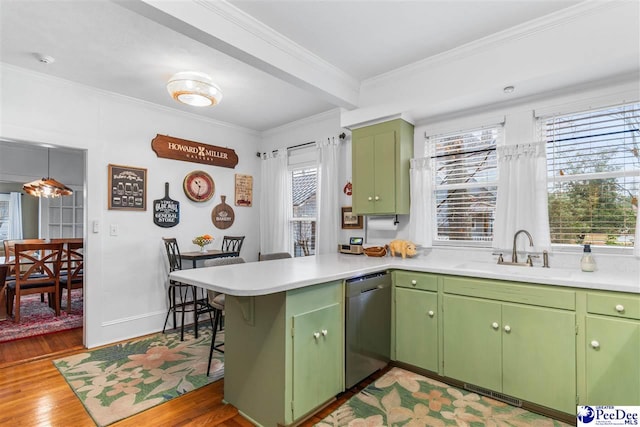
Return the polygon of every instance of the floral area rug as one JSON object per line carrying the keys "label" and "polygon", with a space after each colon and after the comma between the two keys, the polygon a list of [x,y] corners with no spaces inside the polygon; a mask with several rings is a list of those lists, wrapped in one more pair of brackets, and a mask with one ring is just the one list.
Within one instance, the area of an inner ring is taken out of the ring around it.
{"label": "floral area rug", "polygon": [[316,425],[320,427],[343,426],[371,427],[376,426],[480,426],[513,427],[535,426],[540,427],[569,425],[495,400],[462,390],[399,368],[393,368]]}
{"label": "floral area rug", "polygon": [[46,296],[42,302],[39,294],[28,295],[21,298],[21,302],[20,323],[15,323],[11,317],[4,320],[0,321],[0,342],[4,342],[41,335],[82,327],[83,323],[83,296],[82,289],[74,289],[72,292],[71,312],[67,313],[66,308],[66,292],[63,293],[62,305],[60,316],[55,316],[55,310],[49,307]]}
{"label": "floral area rug", "polygon": [[[98,426],[105,426],[165,402],[222,378],[224,373],[224,355],[214,350],[210,376],[206,376],[211,336],[211,327],[200,328],[197,340],[191,331],[185,331],[184,341],[180,341],[180,331],[164,334],[160,333],[149,337],[77,354],[56,360],[53,362]],[[224,342],[224,334],[218,332],[216,339]]]}

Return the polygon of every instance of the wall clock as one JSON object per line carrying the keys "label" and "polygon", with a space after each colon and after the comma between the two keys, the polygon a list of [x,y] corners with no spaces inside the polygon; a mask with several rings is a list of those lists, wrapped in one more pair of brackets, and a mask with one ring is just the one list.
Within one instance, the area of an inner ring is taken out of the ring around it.
{"label": "wall clock", "polygon": [[196,170],[187,174],[183,182],[183,186],[186,196],[190,199],[196,202],[203,202],[211,199],[215,191],[215,185],[213,180],[210,175],[205,172],[200,170]]}

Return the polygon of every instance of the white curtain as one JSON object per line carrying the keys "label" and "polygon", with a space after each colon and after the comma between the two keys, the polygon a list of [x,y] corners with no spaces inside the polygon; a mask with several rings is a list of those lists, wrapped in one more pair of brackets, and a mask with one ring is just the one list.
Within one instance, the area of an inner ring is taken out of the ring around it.
{"label": "white curtain", "polygon": [[430,158],[419,158],[417,159],[411,159],[410,178],[410,196],[411,202],[410,211],[409,234],[415,243],[424,247],[431,247],[433,242],[433,226],[434,217],[432,211],[433,183],[433,178]]}
{"label": "white curtain", "polygon": [[340,191],[338,179],[338,162],[339,138],[332,137],[324,141],[317,143],[318,198],[317,215],[317,230],[316,234],[317,238],[316,249],[316,254],[335,253],[338,242],[338,231],[340,222],[340,212],[338,198]]}
{"label": "white curtain", "polygon": [[637,202],[636,207],[636,215],[637,217],[635,233],[634,248],[634,255],[638,258],[640,258],[640,190],[639,192],[636,201]]}
{"label": "white curtain", "polygon": [[291,197],[287,164],[287,152],[285,148],[271,153],[264,154],[261,166],[260,226],[260,253],[285,252],[292,252],[289,222],[291,213]]}
{"label": "white curtain", "polygon": [[496,212],[493,247],[500,250],[512,250],[514,234],[519,230],[524,229],[530,233],[534,242],[534,248],[530,248],[527,240],[521,236],[518,241],[518,250],[525,250],[533,252],[539,252],[551,249],[547,199],[547,176],[545,143],[544,141],[525,144],[510,145],[498,147],[499,182],[496,206]]}
{"label": "white curtain", "polygon": [[21,193],[17,192],[11,192],[9,202],[9,212],[8,235],[8,239],[23,239],[22,213],[21,200]]}

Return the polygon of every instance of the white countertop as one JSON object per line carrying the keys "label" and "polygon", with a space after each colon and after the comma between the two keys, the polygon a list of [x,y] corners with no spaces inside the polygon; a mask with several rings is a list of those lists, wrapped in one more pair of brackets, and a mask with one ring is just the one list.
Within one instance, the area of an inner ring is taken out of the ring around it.
{"label": "white countertop", "polygon": [[464,262],[448,257],[419,256],[414,258],[384,257],[378,258],[361,255],[347,255],[335,253],[322,255],[239,264],[225,266],[207,267],[171,272],[170,279],[235,296],[254,296],[270,294],[336,280],[348,278],[389,269],[394,269],[525,282],[578,288],[640,293],[640,274],[637,270],[609,272],[601,271],[586,273],[577,269],[509,266],[486,262],[470,261]]}

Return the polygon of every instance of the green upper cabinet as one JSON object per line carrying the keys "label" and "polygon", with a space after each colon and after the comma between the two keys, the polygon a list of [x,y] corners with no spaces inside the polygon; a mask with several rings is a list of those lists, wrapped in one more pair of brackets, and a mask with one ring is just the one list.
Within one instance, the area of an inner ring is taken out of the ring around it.
{"label": "green upper cabinet", "polygon": [[408,214],[410,205],[409,188],[409,161],[413,154],[413,125],[400,119],[356,129],[352,132],[352,164],[353,194],[352,209],[355,214]]}

